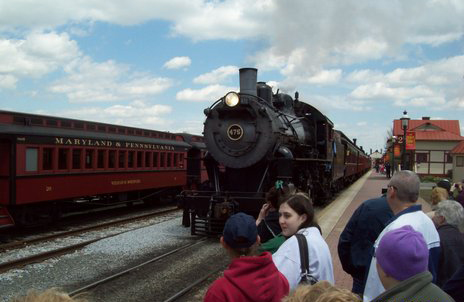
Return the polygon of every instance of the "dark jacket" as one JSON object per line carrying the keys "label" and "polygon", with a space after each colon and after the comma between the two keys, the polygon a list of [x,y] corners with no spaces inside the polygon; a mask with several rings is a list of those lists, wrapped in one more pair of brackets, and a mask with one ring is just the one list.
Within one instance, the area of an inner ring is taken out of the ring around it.
{"label": "dark jacket", "polygon": [[437,228],[440,238],[440,243],[441,251],[439,260],[437,281],[437,285],[441,287],[464,263],[464,235],[454,226],[448,224],[444,224]]}
{"label": "dark jacket", "polygon": [[257,227],[258,229],[258,235],[260,236],[261,242],[262,243],[263,243],[275,237],[280,234],[282,230],[281,229],[279,222],[279,215],[278,211],[270,211],[266,217],[261,221]]}
{"label": "dark jacket", "polygon": [[204,298],[204,302],[219,302],[223,301],[238,302],[264,301],[273,302],[280,302],[282,298],[288,294],[289,290],[289,283],[282,273],[280,273],[273,262],[271,254],[267,252],[259,256],[255,256],[235,258],[224,272],[224,276],[216,280],[209,288]]}
{"label": "dark jacket", "polygon": [[464,265],[461,265],[461,266],[455,274],[447,281],[443,287],[443,290],[456,300],[456,302],[464,302]]}
{"label": "dark jacket", "polygon": [[364,202],[356,209],[340,236],[338,246],[338,252],[341,263],[344,270],[355,278],[364,281],[369,268],[371,257],[371,250],[375,241],[386,225],[387,222],[394,216],[388,204],[385,197],[379,197],[381,198],[371,199]]}
{"label": "dark jacket", "polygon": [[456,200],[457,201],[464,207],[464,190],[463,190],[457,195]]}
{"label": "dark jacket", "polygon": [[391,288],[372,300],[372,302],[396,301],[405,301],[403,302],[412,301],[416,302],[427,301],[438,301],[443,302],[454,301],[454,299],[434,284],[432,282],[432,276],[430,272],[426,271],[403,281]]}

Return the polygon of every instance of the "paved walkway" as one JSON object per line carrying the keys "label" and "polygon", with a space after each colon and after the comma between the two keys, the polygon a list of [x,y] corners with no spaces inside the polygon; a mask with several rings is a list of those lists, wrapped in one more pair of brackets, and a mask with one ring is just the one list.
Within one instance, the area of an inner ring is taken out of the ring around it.
{"label": "paved walkway", "polygon": [[326,237],[326,240],[329,246],[333,260],[335,280],[335,285],[351,290],[352,286],[352,280],[351,276],[343,271],[338,255],[337,248],[339,237],[345,226],[351,217],[353,213],[361,203],[368,199],[380,197],[382,188],[386,188],[389,180],[383,175],[372,170],[352,185],[347,191],[353,190],[357,193],[350,199],[351,196],[339,197],[340,198],[346,198],[345,209],[339,218],[333,229],[331,229]]}

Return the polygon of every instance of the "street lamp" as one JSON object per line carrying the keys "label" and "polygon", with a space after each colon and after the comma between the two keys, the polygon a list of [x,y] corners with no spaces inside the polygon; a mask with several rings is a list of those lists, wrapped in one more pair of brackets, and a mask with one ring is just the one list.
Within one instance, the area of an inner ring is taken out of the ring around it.
{"label": "street lamp", "polygon": [[401,120],[401,123],[404,135],[403,136],[403,142],[401,160],[401,164],[402,170],[409,170],[409,168],[406,163],[405,159],[406,153],[406,133],[410,119],[407,114],[407,113],[406,109],[403,113],[403,115],[400,120]]}
{"label": "street lamp", "polygon": [[395,159],[394,148],[397,137],[396,136],[392,136],[391,138],[392,144],[391,149],[392,147],[392,159],[391,174],[392,176],[395,172]]}

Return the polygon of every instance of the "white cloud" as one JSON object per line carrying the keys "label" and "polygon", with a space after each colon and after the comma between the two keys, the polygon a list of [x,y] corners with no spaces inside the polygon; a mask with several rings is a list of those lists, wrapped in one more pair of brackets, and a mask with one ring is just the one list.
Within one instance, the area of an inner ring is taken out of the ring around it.
{"label": "white cloud", "polygon": [[17,78],[11,75],[4,75],[0,74],[0,88],[6,88],[11,89],[16,87],[17,79]]}
{"label": "white cloud", "polygon": [[348,74],[345,79],[348,83],[359,83],[374,82],[378,82],[383,80],[385,75],[381,72],[376,70],[362,69],[364,70],[356,70]]}
{"label": "white cloud", "polygon": [[58,34],[54,32],[44,33],[34,32],[21,39],[0,39],[0,73],[22,76],[28,76],[37,77],[52,72],[80,55],[79,49],[75,41],[71,40],[69,36],[65,33]]}
{"label": "white cloud", "polygon": [[107,107],[84,107],[79,109],[62,111],[53,114],[54,115],[78,119],[88,120],[114,124],[160,130],[168,130],[172,123],[173,122],[162,117],[172,112],[172,106],[159,105],[157,104],[153,105],[143,101],[138,100],[125,105],[114,105]]}
{"label": "white cloud", "polygon": [[351,111],[352,112],[359,112],[372,110],[372,107],[364,100],[348,98],[344,96],[334,95],[327,96],[323,95],[312,95],[309,102],[306,98],[301,98],[302,101],[307,102],[319,110],[324,114],[330,117],[332,114],[333,110],[339,110],[343,112]]}
{"label": "white cloud", "polygon": [[[165,20],[172,23],[172,34],[185,36],[195,41],[214,39],[247,39],[252,43],[259,40],[263,46],[249,57],[250,62],[262,69],[276,69],[291,80],[311,77],[326,64],[349,64],[383,58],[404,58],[408,53],[404,45],[409,44],[417,45],[426,44],[435,46],[462,38],[464,6],[463,1],[433,1],[413,0],[405,2],[392,2],[361,0],[350,0],[339,2],[324,2],[313,0],[295,0],[290,4],[284,1],[268,0],[259,0],[251,3],[246,0],[211,1],[207,0],[159,0],[155,1],[135,0],[103,1],[89,0],[82,2],[63,3],[55,0],[45,0],[31,10],[29,0],[7,1],[0,11],[0,29],[14,31],[20,28],[52,28],[65,25],[75,32],[85,31],[82,27],[98,22],[125,25],[141,24],[150,20]],[[186,67],[186,62],[179,65],[175,64],[173,68]]]}
{"label": "white cloud", "polygon": [[356,88],[350,95],[355,98],[366,99],[397,99],[399,100],[403,99],[412,98],[418,96],[434,97],[438,94],[432,90],[428,87],[419,85],[412,87],[392,87],[387,84],[378,82],[373,85],[362,85]]}
{"label": "white cloud", "polygon": [[191,64],[191,60],[189,57],[185,56],[181,56],[179,57],[175,57],[166,62],[163,66],[164,68],[171,69],[178,69],[190,66]]}
{"label": "white cloud", "polygon": [[320,71],[313,75],[313,76],[309,77],[307,81],[312,84],[333,84],[338,83],[340,79],[342,74],[342,70],[341,69],[338,69],[334,70],[324,70]]}
{"label": "white cloud", "polygon": [[194,78],[193,82],[199,84],[215,84],[223,82],[226,79],[231,76],[238,76],[239,67],[235,66],[222,66],[210,72],[201,75]]}
{"label": "white cloud", "polygon": [[394,105],[401,106],[408,106],[406,105],[421,107],[425,106],[430,109],[443,110],[447,101],[451,104],[455,103],[454,99],[458,98],[462,93],[462,67],[464,64],[464,56],[456,56],[432,62],[429,62],[421,66],[408,68],[398,68],[386,74],[376,71],[365,70],[353,72],[346,77],[347,82],[356,83],[366,83],[355,88],[350,92],[350,97],[357,99],[372,100],[390,100],[394,101]]}
{"label": "white cloud", "polygon": [[146,97],[160,93],[172,86],[172,82],[169,78],[155,77],[151,75],[134,73],[127,66],[110,61],[99,63],[93,62],[90,58],[86,57],[74,61],[65,67],[65,71],[69,75],[50,86],[49,90],[56,93],[65,93],[71,102],[117,101],[122,100],[131,100],[142,97]]}
{"label": "white cloud", "polygon": [[227,92],[232,91],[237,91],[237,88],[233,87],[229,87],[221,85],[216,84],[214,85],[210,85],[206,87],[199,89],[192,89],[188,88],[181,91],[176,94],[176,99],[184,101],[198,101],[213,102],[224,96]]}

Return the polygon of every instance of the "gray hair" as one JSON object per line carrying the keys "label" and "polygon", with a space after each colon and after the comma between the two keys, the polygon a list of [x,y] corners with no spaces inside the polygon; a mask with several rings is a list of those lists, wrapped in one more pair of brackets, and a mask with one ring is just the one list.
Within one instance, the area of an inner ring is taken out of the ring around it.
{"label": "gray hair", "polygon": [[437,207],[435,211],[435,215],[442,216],[444,217],[447,223],[461,229],[464,222],[464,210],[463,206],[456,201],[452,200],[444,200],[437,204]]}
{"label": "gray hair", "polygon": [[416,202],[419,197],[420,184],[420,180],[416,173],[408,170],[401,170],[403,171],[396,172],[391,179],[389,185],[394,187],[397,191],[397,196],[400,201],[407,202]]}

